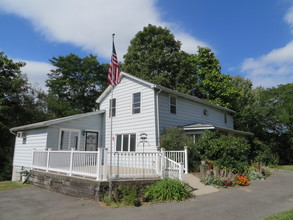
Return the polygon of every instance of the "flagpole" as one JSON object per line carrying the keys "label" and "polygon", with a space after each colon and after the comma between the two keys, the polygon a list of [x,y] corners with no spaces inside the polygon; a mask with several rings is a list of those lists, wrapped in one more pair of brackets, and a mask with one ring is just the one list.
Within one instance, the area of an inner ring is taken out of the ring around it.
{"label": "flagpole", "polygon": [[[112,145],[113,139],[112,141],[113,131],[113,114],[112,116],[113,110],[113,84],[111,84],[111,94],[110,109],[110,113],[111,117],[110,122],[110,167],[109,184],[109,197],[111,201],[112,199],[112,151],[113,143]],[[112,36],[112,40],[114,45],[114,38],[115,34],[113,32]]]}

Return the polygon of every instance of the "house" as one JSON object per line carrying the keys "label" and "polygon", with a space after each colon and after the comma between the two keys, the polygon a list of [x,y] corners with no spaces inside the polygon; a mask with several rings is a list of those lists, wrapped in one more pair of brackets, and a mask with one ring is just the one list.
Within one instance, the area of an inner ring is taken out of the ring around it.
{"label": "house", "polygon": [[[42,150],[48,149],[57,150],[67,150],[74,149],[80,151],[95,151],[99,148],[109,148],[111,144],[110,140],[113,140],[112,152],[153,152],[157,151],[160,141],[160,136],[166,128],[177,126],[181,127],[190,135],[195,136],[207,129],[216,130],[223,133],[240,136],[244,136],[251,135],[251,133],[234,130],[233,121],[234,111],[208,102],[193,96],[181,93],[156,84],[151,83],[126,73],[121,73],[121,83],[116,86],[112,92],[110,86],[105,90],[97,100],[100,106],[99,111],[71,116],[48,121],[31,124],[13,128],[9,130],[16,134],[15,149],[13,163],[13,180],[17,179],[16,171],[23,167],[30,168],[32,164],[32,155],[33,149]],[[112,124],[112,139],[110,138],[111,134],[111,122]],[[142,133],[144,138],[142,142],[141,137]]]}

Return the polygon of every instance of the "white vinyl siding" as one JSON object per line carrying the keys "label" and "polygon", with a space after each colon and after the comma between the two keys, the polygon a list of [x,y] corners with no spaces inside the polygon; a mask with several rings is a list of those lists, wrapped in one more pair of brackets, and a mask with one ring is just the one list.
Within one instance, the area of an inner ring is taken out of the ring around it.
{"label": "white vinyl siding", "polygon": [[[196,123],[203,123],[221,127],[226,128],[233,129],[233,117],[227,113],[227,123],[224,122],[224,116],[225,112],[213,107],[208,106],[177,96],[176,99],[176,114],[169,114],[170,110],[170,98],[169,94],[165,92],[161,92],[159,95],[159,106],[160,134],[162,134],[163,130],[170,127],[179,126]],[[204,115],[204,108],[208,114]]]}
{"label": "white vinyl siding", "polygon": [[85,150],[86,135],[82,135],[87,131],[94,131],[99,132],[99,135],[98,146],[103,147],[104,147],[104,121],[105,113],[101,114],[100,114],[83,118],[69,121],[54,125],[49,127],[48,130],[48,142],[47,146],[48,148],[52,148],[52,150],[58,150],[60,145],[59,141],[59,137],[61,134],[59,129],[64,128],[80,130],[79,146],[78,150]]}
{"label": "white vinyl siding", "polygon": [[44,150],[46,149],[47,137],[47,129],[45,128],[43,129],[38,129],[26,131],[26,137],[24,141],[24,139],[20,137],[16,137],[13,164],[14,166],[18,166],[31,167],[32,161],[32,153],[33,149],[40,150]]}
{"label": "white vinyl siding", "polygon": [[[116,116],[112,118],[113,128],[113,136],[116,140],[116,135],[122,132],[126,134],[136,134],[136,151],[143,151],[143,148],[141,144],[139,144],[139,135],[142,133],[147,133],[149,146],[145,147],[145,151],[156,151],[156,128],[154,98],[154,90],[148,86],[139,82],[133,80],[125,76],[122,78],[121,83],[116,86],[113,91],[113,95],[116,99],[116,106],[118,110]],[[140,114],[133,114],[133,108],[132,104],[133,100],[133,93],[140,93],[141,102],[140,103]],[[109,100],[111,96],[111,93],[108,93],[105,98],[101,101],[100,106],[100,110],[106,110],[106,114],[108,115],[109,109]],[[107,149],[110,147],[110,122],[111,118],[106,117],[106,133],[105,140]],[[113,150],[117,150],[115,144],[113,144]]]}

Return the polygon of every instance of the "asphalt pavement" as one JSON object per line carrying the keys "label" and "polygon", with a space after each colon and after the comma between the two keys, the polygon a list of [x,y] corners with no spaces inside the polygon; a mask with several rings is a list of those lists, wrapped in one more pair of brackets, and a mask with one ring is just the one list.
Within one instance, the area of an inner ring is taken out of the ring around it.
{"label": "asphalt pavement", "polygon": [[233,219],[242,220],[251,220],[260,219],[266,216],[293,208],[293,171],[274,171],[274,175],[263,181],[252,181],[250,186],[246,187],[238,187],[227,189],[222,189],[218,192],[198,196],[190,200],[182,202],[169,202],[156,204],[146,205],[136,208],[111,208],[105,207],[94,201],[76,198],[34,187],[30,188],[24,188],[15,190],[0,192],[0,220],[61,220],[83,219],[90,220],[95,219],[111,219],[115,220],[124,219],[133,219],[137,220],[142,219],[151,220],[178,219],[183,220],[188,219],[219,220],[223,219],[228,220]]}

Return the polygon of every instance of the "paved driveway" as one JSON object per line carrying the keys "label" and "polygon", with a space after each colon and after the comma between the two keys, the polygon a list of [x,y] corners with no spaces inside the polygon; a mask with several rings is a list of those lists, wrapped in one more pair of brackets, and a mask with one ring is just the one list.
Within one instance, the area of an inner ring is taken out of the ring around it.
{"label": "paved driveway", "polygon": [[231,189],[224,189],[218,192],[206,195],[199,196],[194,199],[183,202],[177,202],[148,205],[137,208],[108,208],[102,207],[94,201],[84,200],[37,188],[26,188],[3,192],[0,192],[0,220],[12,220],[25,219],[32,220],[36,219],[45,220],[70,219],[84,219],[88,220],[95,219],[145,219],[149,220],[158,219],[178,219],[182,220],[189,219],[202,219],[206,220],[213,219],[221,220],[238,219],[247,219],[252,220],[256,219],[293,208],[293,172],[287,171],[275,171],[275,174],[266,181],[253,181],[251,185],[247,187],[238,187]]}

